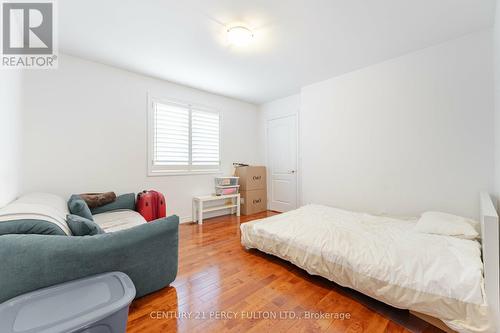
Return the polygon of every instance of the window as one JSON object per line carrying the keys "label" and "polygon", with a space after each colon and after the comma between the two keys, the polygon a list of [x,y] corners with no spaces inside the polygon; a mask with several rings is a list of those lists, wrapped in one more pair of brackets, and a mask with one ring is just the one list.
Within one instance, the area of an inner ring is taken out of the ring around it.
{"label": "window", "polygon": [[150,145],[149,149],[150,153],[149,175],[159,175],[181,173],[196,173],[217,172],[220,167],[220,116],[218,112],[191,105],[155,100],[151,100],[150,105],[149,129]]}

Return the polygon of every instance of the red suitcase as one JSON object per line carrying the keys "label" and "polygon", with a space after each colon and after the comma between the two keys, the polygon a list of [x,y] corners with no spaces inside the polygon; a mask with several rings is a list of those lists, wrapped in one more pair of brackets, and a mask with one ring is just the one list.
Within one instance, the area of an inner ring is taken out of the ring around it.
{"label": "red suitcase", "polygon": [[157,219],[166,217],[166,204],[165,199],[162,193],[155,191],[152,190],[148,191],[144,191],[138,194],[136,204],[136,210],[149,222]]}

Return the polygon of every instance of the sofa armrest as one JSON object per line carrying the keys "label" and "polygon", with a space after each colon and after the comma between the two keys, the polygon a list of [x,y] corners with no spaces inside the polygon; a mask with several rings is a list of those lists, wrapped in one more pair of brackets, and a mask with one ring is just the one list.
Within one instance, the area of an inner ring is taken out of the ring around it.
{"label": "sofa armrest", "polygon": [[174,280],[177,274],[178,262],[178,233],[179,217],[171,216],[166,218],[118,232],[82,237],[43,235],[8,235],[0,236],[0,303],[18,295],[42,288],[68,281],[106,272],[117,271],[123,272],[131,278],[137,290],[136,298],[152,292],[167,286]]}

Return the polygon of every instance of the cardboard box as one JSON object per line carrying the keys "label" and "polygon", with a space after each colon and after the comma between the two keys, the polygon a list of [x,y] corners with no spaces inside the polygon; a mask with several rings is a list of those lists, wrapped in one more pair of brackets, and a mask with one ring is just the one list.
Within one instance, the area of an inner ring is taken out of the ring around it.
{"label": "cardboard box", "polygon": [[267,188],[266,175],[266,168],[263,166],[248,166],[246,167],[237,167],[235,170],[235,176],[238,176],[239,178],[240,191],[261,190],[265,190]]}
{"label": "cardboard box", "polygon": [[240,193],[241,197],[241,215],[248,215],[265,211],[267,210],[267,190],[265,189],[258,190],[244,191]]}

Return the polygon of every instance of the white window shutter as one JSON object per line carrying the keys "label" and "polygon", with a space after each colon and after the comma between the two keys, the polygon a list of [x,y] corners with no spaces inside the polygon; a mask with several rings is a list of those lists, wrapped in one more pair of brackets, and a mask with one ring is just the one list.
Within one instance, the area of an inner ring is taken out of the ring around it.
{"label": "white window shutter", "polygon": [[154,132],[154,164],[166,166],[189,166],[189,129],[190,123],[189,116],[190,112],[188,108],[171,104],[155,103],[154,121],[155,125]]}
{"label": "white window shutter", "polygon": [[192,166],[207,166],[218,167],[220,163],[220,119],[218,113],[192,109]]}
{"label": "white window shutter", "polygon": [[153,142],[151,171],[157,174],[173,172],[198,172],[218,170],[220,166],[220,113],[194,108],[189,105],[154,101],[153,106]]}

